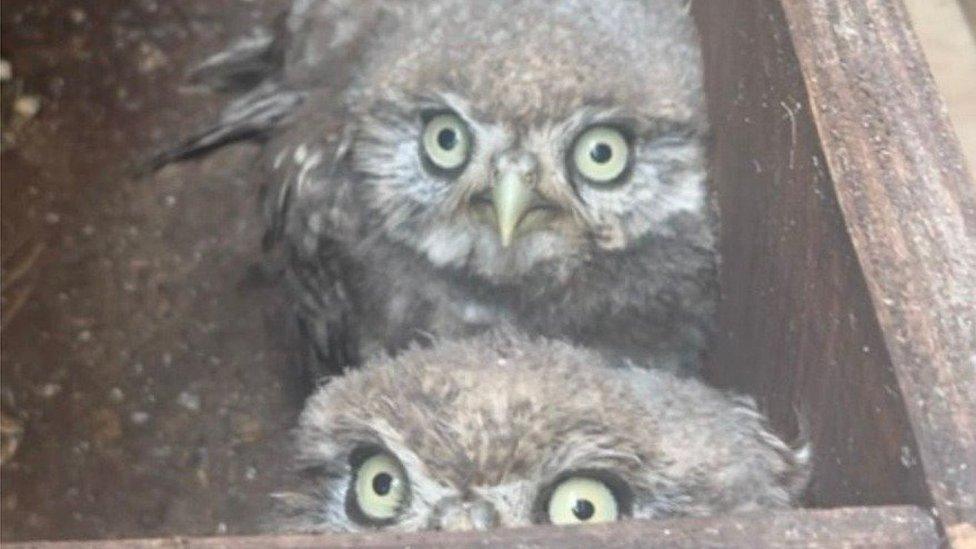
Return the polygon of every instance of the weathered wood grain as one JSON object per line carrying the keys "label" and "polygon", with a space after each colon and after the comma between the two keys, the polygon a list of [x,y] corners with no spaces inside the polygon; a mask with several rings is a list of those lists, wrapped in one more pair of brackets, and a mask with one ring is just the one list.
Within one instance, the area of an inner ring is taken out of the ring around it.
{"label": "weathered wood grain", "polygon": [[9,545],[10,549],[172,549],[254,548],[371,547],[375,548],[416,546],[431,547],[549,547],[582,548],[596,547],[615,548],[652,546],[662,548],[739,547],[744,548],[765,547],[907,547],[914,548],[937,547],[939,542],[933,519],[920,509],[915,507],[881,507],[768,513],[764,514],[661,521],[634,521],[583,527],[540,527],[484,532],[434,532],[403,534],[373,534],[361,535],[194,538],[77,542],[40,542]]}
{"label": "weathered wood grain", "polygon": [[837,0],[787,0],[782,4],[805,79],[807,92],[832,181],[915,433],[929,491],[943,525],[976,524],[976,186],[969,176],[941,98],[929,72],[901,1],[870,0],[854,3]]}
{"label": "weathered wood grain", "polygon": [[967,18],[972,32],[976,33],[976,0],[959,0],[963,11]]}
{"label": "weathered wood grain", "polygon": [[813,447],[814,469],[808,504],[818,506],[905,504],[931,505],[911,426],[862,275],[835,193],[780,2],[776,0],[725,0],[696,2],[694,12],[702,28],[706,68],[706,84],[713,125],[713,184],[722,213],[722,300],[720,312],[721,337],[707,374],[712,381],[754,394],[781,434],[797,435],[799,422]]}

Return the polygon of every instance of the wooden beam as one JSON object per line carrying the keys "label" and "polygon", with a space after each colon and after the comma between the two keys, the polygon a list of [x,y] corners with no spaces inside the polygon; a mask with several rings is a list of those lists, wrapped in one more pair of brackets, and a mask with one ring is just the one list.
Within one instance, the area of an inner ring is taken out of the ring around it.
{"label": "wooden beam", "polygon": [[967,16],[971,31],[976,35],[976,0],[959,0],[964,14]]}
{"label": "wooden beam", "polygon": [[800,65],[831,179],[911,421],[927,483],[937,514],[947,530],[976,526],[976,186],[968,174],[960,148],[946,116],[946,110],[909,25],[903,3],[898,0],[782,0],[782,4]]}
{"label": "wooden beam", "polygon": [[707,93],[713,128],[713,186],[722,212],[720,337],[706,376],[716,384],[752,394],[782,436],[792,438],[800,434],[812,444],[814,470],[807,503],[815,507],[912,504],[930,508],[931,499],[919,461],[914,436],[866,286],[835,193],[780,0],[697,1],[695,15],[702,29]]}
{"label": "wooden beam", "polygon": [[751,548],[758,547],[937,547],[939,542],[933,519],[918,507],[880,507],[780,512],[710,518],[692,518],[658,521],[630,521],[584,527],[539,527],[483,532],[425,532],[405,534],[375,533],[355,536],[347,535],[308,536],[298,535],[208,538],[183,538],[74,542],[35,542],[4,545],[10,549],[194,549],[230,548],[239,549],[336,547],[357,548],[387,548],[411,546],[438,547],[509,547],[620,548],[629,547],[694,548],[712,546]]}

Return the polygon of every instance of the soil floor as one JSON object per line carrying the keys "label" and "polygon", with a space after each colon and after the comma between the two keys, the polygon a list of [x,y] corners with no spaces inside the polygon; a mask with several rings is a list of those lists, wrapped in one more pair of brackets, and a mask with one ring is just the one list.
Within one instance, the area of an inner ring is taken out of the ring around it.
{"label": "soil floor", "polygon": [[2,0],[3,95],[2,206],[2,400],[5,462],[2,468],[2,540],[93,538],[255,532],[286,472],[285,450],[303,392],[294,352],[290,352],[283,292],[260,249],[262,223],[258,210],[258,182],[251,177],[255,145],[237,145],[151,175],[136,175],[147,157],[213,117],[223,99],[185,86],[186,69],[234,37],[267,23],[285,6],[282,0]]}

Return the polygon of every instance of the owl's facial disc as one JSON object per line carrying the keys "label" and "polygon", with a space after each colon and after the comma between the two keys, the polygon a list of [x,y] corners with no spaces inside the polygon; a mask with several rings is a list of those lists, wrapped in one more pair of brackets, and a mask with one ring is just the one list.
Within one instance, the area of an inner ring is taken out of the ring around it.
{"label": "owl's facial disc", "polygon": [[523,113],[499,117],[471,104],[460,93],[446,92],[406,99],[391,92],[392,99],[377,100],[360,120],[350,155],[353,169],[363,178],[366,203],[377,212],[384,235],[415,250],[436,267],[457,268],[495,282],[512,282],[537,271],[567,277],[589,262],[599,262],[602,252],[616,252],[645,241],[645,237],[655,231],[667,233],[671,216],[686,211],[699,214],[704,203],[701,141],[682,120],[650,116],[642,110],[608,100],[550,119]]}

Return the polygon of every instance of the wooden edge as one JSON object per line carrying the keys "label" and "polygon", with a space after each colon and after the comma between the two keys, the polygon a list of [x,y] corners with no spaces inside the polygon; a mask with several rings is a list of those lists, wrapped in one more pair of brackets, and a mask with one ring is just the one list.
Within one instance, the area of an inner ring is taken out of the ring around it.
{"label": "wooden edge", "polygon": [[183,548],[190,549],[237,548],[386,547],[420,546],[459,547],[631,547],[652,545],[656,547],[691,547],[713,546],[750,548],[757,547],[815,546],[826,547],[935,547],[940,544],[933,519],[919,507],[893,506],[771,512],[709,518],[690,518],[655,521],[632,521],[583,527],[536,527],[484,532],[421,532],[405,534],[377,533],[358,535],[291,535],[243,537],[177,538],[135,540],[18,543],[6,545],[12,549],[152,549]]}
{"label": "wooden edge", "polygon": [[976,33],[976,0],[959,0],[962,10],[967,17],[971,32]]}
{"label": "wooden edge", "polygon": [[804,78],[828,168],[907,409],[938,518],[948,531],[955,525],[976,525],[976,186],[968,174],[960,147],[948,120],[945,105],[936,88],[900,0],[781,0]]}
{"label": "wooden edge", "polygon": [[713,128],[711,152],[712,191],[722,216],[719,241],[722,298],[719,305],[719,331],[704,374],[710,382],[753,396],[777,433],[786,440],[806,440],[812,450],[812,478],[805,495],[810,507],[823,508],[872,505],[917,505],[931,509],[931,496],[919,458],[915,437],[866,284],[838,203],[807,97],[806,86],[780,0],[701,0],[692,5],[703,39],[705,86]]}

